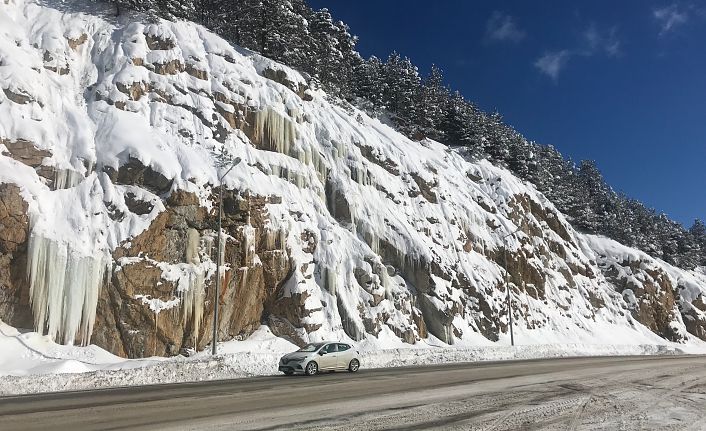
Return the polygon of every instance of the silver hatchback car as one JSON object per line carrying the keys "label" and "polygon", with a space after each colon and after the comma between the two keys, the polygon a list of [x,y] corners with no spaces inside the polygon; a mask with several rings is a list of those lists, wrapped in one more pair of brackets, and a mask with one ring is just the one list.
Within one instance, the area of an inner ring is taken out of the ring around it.
{"label": "silver hatchback car", "polygon": [[291,375],[297,373],[302,373],[308,375],[312,375],[316,374],[320,371],[340,371],[347,370],[350,372],[354,372],[358,371],[360,364],[359,351],[349,344],[334,342],[309,343],[297,351],[283,356],[279,362],[279,371],[283,372],[287,375]]}

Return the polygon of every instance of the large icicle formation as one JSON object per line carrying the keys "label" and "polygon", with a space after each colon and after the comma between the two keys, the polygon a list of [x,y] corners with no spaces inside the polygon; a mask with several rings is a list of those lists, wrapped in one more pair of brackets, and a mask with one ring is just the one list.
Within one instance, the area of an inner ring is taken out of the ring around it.
{"label": "large icicle formation", "polygon": [[253,141],[257,142],[265,149],[289,155],[291,144],[296,140],[296,130],[292,121],[277,112],[271,108],[267,108],[263,110],[256,112],[254,116],[255,118],[253,128]]}
{"label": "large icicle formation", "polygon": [[187,230],[187,241],[186,258],[188,266],[185,271],[186,277],[181,278],[177,287],[177,292],[183,304],[183,322],[185,326],[189,320],[193,322],[193,332],[194,336],[198,336],[200,325],[203,319],[203,311],[205,295],[205,283],[206,277],[205,270],[201,265],[199,254],[201,239],[199,233],[194,229]]}
{"label": "large icicle formation", "polygon": [[67,245],[34,234],[29,240],[28,271],[30,286],[30,300],[33,311],[36,331],[49,335],[52,339],[69,344],[79,341],[82,345],[87,345],[90,340],[94,322],[98,298],[106,274],[110,269],[110,260],[100,256],[79,256]]}

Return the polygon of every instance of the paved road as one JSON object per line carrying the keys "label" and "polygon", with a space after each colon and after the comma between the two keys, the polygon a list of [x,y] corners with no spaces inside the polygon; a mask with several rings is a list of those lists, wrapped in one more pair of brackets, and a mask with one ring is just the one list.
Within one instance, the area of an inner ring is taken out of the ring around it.
{"label": "paved road", "polygon": [[167,385],[0,398],[0,429],[4,431],[19,430],[153,430],[158,429],[181,430],[359,429],[363,430],[402,429],[516,430],[521,429],[580,430],[609,429],[645,429],[706,430],[706,357],[696,356],[659,357],[584,358],[496,362],[372,370],[362,370],[356,374],[341,373],[306,377],[267,377],[203,383]]}

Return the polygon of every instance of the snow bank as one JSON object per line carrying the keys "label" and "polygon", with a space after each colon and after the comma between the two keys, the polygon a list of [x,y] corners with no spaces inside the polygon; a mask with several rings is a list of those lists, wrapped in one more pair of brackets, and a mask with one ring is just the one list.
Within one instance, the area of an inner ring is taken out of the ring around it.
{"label": "snow bank", "polygon": [[[219,345],[219,354],[214,357],[203,351],[192,357],[157,358],[130,360],[117,357],[94,346],[74,347],[58,345],[45,336],[34,333],[22,333],[0,322],[0,392],[0,396],[61,391],[86,390],[114,387],[204,381],[274,375],[278,375],[277,365],[280,356],[298,349],[295,345],[273,335],[267,327],[262,327],[246,340],[226,342]],[[586,356],[683,354],[679,345],[626,345],[554,344],[550,345],[496,346],[483,346],[464,348],[417,346],[406,348],[361,350],[362,369],[483,361]]]}
{"label": "snow bank", "polygon": [[56,343],[48,336],[32,332],[23,333],[12,327],[0,321],[0,375],[3,381],[11,376],[29,376],[30,380],[42,375],[48,375],[82,373],[109,368],[131,368],[142,367],[162,362],[163,358],[132,360],[121,358],[93,345],[82,347],[61,345]]}

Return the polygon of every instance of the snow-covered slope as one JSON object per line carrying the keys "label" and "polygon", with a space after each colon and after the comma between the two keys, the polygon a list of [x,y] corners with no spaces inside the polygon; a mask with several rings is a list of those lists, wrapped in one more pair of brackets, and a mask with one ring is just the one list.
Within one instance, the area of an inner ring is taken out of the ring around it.
{"label": "snow-covered slope", "polygon": [[[0,269],[0,318],[16,326],[33,326],[62,342],[94,342],[123,357],[173,354],[186,347],[202,348],[210,339],[215,273],[215,225],[219,180],[235,157],[243,161],[223,179],[226,243],[220,303],[223,309],[218,338],[246,337],[266,322],[274,333],[298,343],[333,338],[354,340],[374,348],[418,343],[480,345],[509,342],[506,281],[510,281],[518,343],[702,343],[705,320],[703,308],[706,277],[649,260],[674,282],[659,287],[673,296],[658,307],[640,307],[640,291],[627,292],[613,264],[634,251],[577,233],[544,196],[506,171],[483,161],[471,164],[461,152],[429,140],[414,143],[382,123],[312,87],[299,73],[239,48],[190,23],[161,21],[145,25],[138,17],[111,18],[97,10],[79,14],[80,4],[56,7],[25,0],[0,1],[0,203]],[[649,268],[637,265],[629,282],[648,283]]]}

